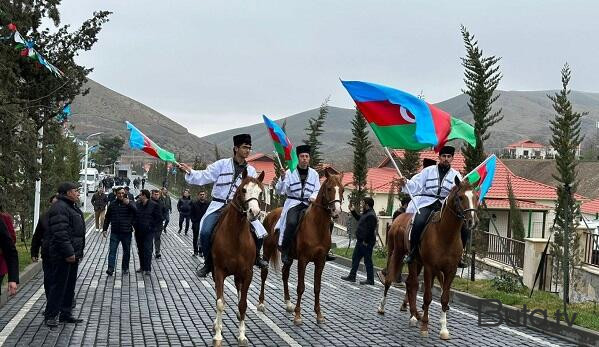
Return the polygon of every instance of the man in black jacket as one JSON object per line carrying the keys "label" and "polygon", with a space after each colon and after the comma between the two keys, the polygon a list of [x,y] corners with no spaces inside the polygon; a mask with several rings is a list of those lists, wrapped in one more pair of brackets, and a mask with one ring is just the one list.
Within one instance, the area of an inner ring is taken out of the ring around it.
{"label": "man in black jacket", "polygon": [[97,191],[93,195],[91,199],[91,203],[94,208],[95,220],[95,228],[96,232],[100,232],[100,228],[103,223],[106,210],[106,207],[108,203],[108,198],[104,192],[104,187],[98,187]]}
{"label": "man in black jacket", "polygon": [[112,276],[115,270],[116,256],[119,243],[122,243],[123,253],[122,264],[121,268],[124,276],[128,273],[129,267],[131,241],[133,228],[133,224],[135,221],[136,210],[135,203],[128,198],[124,190],[121,186],[116,192],[117,199],[112,203],[108,207],[103,226],[103,235],[105,238],[109,225],[111,225],[110,241],[108,259],[108,268],[106,272],[108,276]]}
{"label": "man in black jacket", "polygon": [[372,258],[372,254],[376,241],[377,218],[373,208],[374,204],[373,198],[365,197],[362,202],[363,215],[358,215],[350,204],[350,210],[353,216],[358,222],[356,233],[356,243],[352,257],[352,267],[349,275],[341,278],[344,280],[352,282],[356,281],[356,275],[359,265],[361,259],[364,258],[364,262],[367,274],[367,281],[361,281],[360,284],[365,284],[374,285],[374,275]]}
{"label": "man in black jacket", "polygon": [[[44,236],[48,229],[48,211],[40,217],[31,241],[31,258],[33,262],[37,262],[40,255],[40,249],[41,247],[42,268],[44,275],[44,289],[46,297],[48,299],[49,291],[49,281],[51,276],[50,269],[50,261],[48,257],[48,249],[43,247],[42,247]],[[51,205],[58,201],[58,195],[53,195],[49,200]]]}
{"label": "man in black jacket", "polygon": [[193,235],[193,256],[196,257],[201,254],[201,247],[198,243],[199,233],[199,228],[200,222],[206,211],[210,203],[206,199],[206,194],[203,190],[198,193],[198,199],[192,203],[191,214],[192,227]]}
{"label": "man in black jacket", "polygon": [[58,201],[52,205],[48,211],[48,230],[43,236],[43,243],[42,248],[47,250],[48,254],[44,261],[49,261],[49,271],[51,275],[49,281],[49,293],[45,313],[46,324],[50,327],[58,326],[57,317],[60,312],[59,321],[70,323],[79,323],[83,321],[72,316],[72,309],[74,297],[74,293],[79,261],[83,258],[85,243],[85,223],[82,211],[78,208],[79,194],[78,186],[71,182],[60,183],[58,190]]}
{"label": "man in black jacket", "polygon": [[177,206],[179,213],[179,229],[178,233],[180,234],[182,230],[183,221],[185,220],[185,236],[188,233],[189,225],[191,215],[192,203],[189,191],[187,188],[183,193],[183,196],[179,200]]}
{"label": "man in black jacket", "polygon": [[[166,187],[162,187],[161,192],[161,199],[165,208],[164,213],[165,211],[164,218],[163,216],[164,221],[163,232],[166,233],[167,231],[167,227],[170,220],[170,214],[172,211],[172,204],[170,196]],[[159,258],[160,252],[158,248],[156,252],[156,257]]]}
{"label": "man in black jacket", "polygon": [[137,210],[135,222],[135,234],[141,268],[136,271],[139,272],[144,272],[145,275],[150,275],[151,271],[151,263],[153,246],[154,234],[162,227],[162,210],[160,205],[151,199],[150,193],[148,190],[142,189],[137,204]]}

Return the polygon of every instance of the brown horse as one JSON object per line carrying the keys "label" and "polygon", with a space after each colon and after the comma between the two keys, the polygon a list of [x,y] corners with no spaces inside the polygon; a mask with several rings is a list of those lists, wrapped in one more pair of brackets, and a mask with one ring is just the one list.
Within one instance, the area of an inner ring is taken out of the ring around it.
{"label": "brown horse", "polygon": [[[321,278],[325,263],[327,254],[330,250],[331,242],[330,226],[331,218],[335,218],[340,214],[344,187],[342,183],[342,175],[330,175],[326,172],[326,179],[323,183],[315,200],[306,211],[304,216],[298,225],[295,240],[290,250],[290,258],[298,260],[297,302],[294,308],[290,300],[288,281],[291,264],[283,266],[282,275],[284,287],[284,298],[287,312],[295,312],[294,323],[299,326],[302,322],[301,315],[301,300],[305,287],[304,281],[307,264],[312,261],[315,265],[314,276],[314,290],[315,298],[314,307],[317,323],[323,323],[325,319],[321,312],[320,305],[320,298]],[[278,233],[274,231],[274,227],[281,214],[281,209],[275,209],[265,218],[264,225],[269,234],[264,244],[264,256],[270,259],[275,266],[278,264],[278,251],[277,247]],[[264,311],[264,289],[268,270],[263,270],[261,289],[258,308]]]}
{"label": "brown horse", "polygon": [[251,234],[250,223],[258,218],[260,214],[259,201],[262,197],[264,172],[256,179],[247,175],[247,171],[243,170],[241,183],[230,203],[224,209],[215,228],[212,250],[212,256],[214,264],[213,276],[217,297],[217,314],[214,326],[215,335],[213,340],[215,346],[222,346],[222,317],[224,310],[224,282],[226,277],[233,275],[239,298],[238,306],[239,332],[238,341],[240,345],[247,345],[248,341],[245,335],[245,314],[247,306],[247,293],[252,279],[256,253],[255,243]]}
{"label": "brown horse", "polygon": [[[428,323],[429,319],[428,310],[432,297],[432,289],[434,278],[438,279],[442,288],[441,302],[442,306],[440,338],[445,340],[450,338],[449,332],[447,328],[447,314],[450,290],[462,252],[462,246],[460,232],[464,222],[469,229],[474,228],[478,221],[476,213],[478,206],[478,198],[471,185],[467,182],[461,182],[456,178],[456,184],[444,202],[440,212],[425,228],[420,242],[418,255],[415,261],[409,267],[409,273],[406,283],[406,297],[401,308],[405,308],[405,301],[409,300],[410,312],[410,325],[414,324],[417,320],[421,320],[420,332],[423,337],[428,336]],[[409,241],[407,231],[413,215],[405,213],[398,218],[392,225],[392,240],[389,244],[388,269],[385,279],[385,292],[378,312],[383,314],[388,288],[392,282],[401,272],[403,257],[409,250]],[[416,299],[418,288],[418,275],[424,267],[424,281],[423,314],[421,319],[416,306]]]}

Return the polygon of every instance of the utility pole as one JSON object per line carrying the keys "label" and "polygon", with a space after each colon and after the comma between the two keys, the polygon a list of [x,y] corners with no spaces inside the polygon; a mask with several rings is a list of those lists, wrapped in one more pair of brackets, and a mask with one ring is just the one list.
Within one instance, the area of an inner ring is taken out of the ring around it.
{"label": "utility pole", "polygon": [[[35,185],[34,206],[34,212],[33,231],[36,228],[39,220],[40,214],[41,187],[42,165],[43,143],[43,124],[41,124],[38,130],[37,149],[37,155],[38,173],[36,179]],[[43,118],[43,114],[42,116],[39,118]]]}
{"label": "utility pole", "polygon": [[85,150],[84,171],[84,178],[83,182],[84,186],[84,192],[83,203],[84,201],[83,210],[85,212],[87,212],[87,192],[88,194],[87,187],[88,175],[87,171],[88,167],[88,157],[89,145],[88,147],[89,138],[99,135],[103,134],[103,132],[99,132],[90,135],[86,137],[85,142]]}

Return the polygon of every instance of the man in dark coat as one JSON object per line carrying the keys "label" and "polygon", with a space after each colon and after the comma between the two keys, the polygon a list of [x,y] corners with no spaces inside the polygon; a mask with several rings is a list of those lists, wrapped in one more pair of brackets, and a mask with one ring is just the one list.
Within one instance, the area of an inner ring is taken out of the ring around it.
{"label": "man in dark coat", "polygon": [[182,230],[183,221],[185,221],[185,236],[188,233],[189,225],[191,215],[192,203],[189,191],[187,188],[183,193],[183,196],[179,200],[177,206],[179,213],[179,229],[178,233],[180,234]]}
{"label": "man in dark coat", "polygon": [[109,226],[111,225],[110,241],[108,259],[108,268],[106,272],[108,276],[112,276],[115,270],[116,256],[119,243],[122,244],[123,253],[122,264],[121,268],[124,276],[128,273],[129,267],[131,241],[136,211],[135,203],[128,198],[123,188],[118,188],[116,192],[117,198],[114,202],[109,205],[106,214],[103,227],[103,234],[105,238]]}
{"label": "man in dark coat", "polygon": [[151,199],[150,193],[148,190],[142,189],[137,204],[137,209],[135,223],[135,235],[141,267],[136,272],[144,272],[145,275],[150,275],[151,271],[151,265],[153,246],[154,234],[161,228],[162,218],[162,212],[161,205]]}
{"label": "man in dark coat", "polygon": [[192,227],[193,235],[193,256],[195,257],[201,254],[201,247],[199,244],[199,230],[200,222],[206,211],[210,203],[206,199],[206,193],[203,191],[198,192],[198,196],[197,200],[192,203],[191,214]]}
{"label": "man in dark coat", "polygon": [[[31,240],[31,258],[33,262],[37,262],[40,255],[40,249],[41,247],[42,268],[44,275],[44,289],[46,297],[48,299],[49,289],[49,280],[51,276],[49,267],[50,261],[48,257],[48,249],[43,247],[42,246],[45,235],[48,229],[48,211],[39,217],[39,220]],[[53,195],[49,200],[50,204],[53,204],[58,201],[58,195]]]}
{"label": "man in dark coat", "polygon": [[[162,197],[161,195],[161,199],[165,208],[164,213],[165,211],[164,217],[164,221],[163,232],[166,233],[167,231],[167,227],[170,220],[170,213],[172,213],[172,204],[170,196],[166,187],[162,187],[161,191]],[[158,249],[157,252],[157,258],[159,258],[160,253]]]}
{"label": "man in dark coat", "polygon": [[82,211],[78,208],[79,196],[79,190],[77,185],[71,182],[60,183],[58,190],[58,201],[52,205],[48,211],[48,230],[44,234],[42,247],[47,249],[48,255],[50,279],[49,283],[49,293],[45,313],[46,325],[52,327],[58,326],[57,315],[61,322],[74,323],[79,323],[84,320],[75,318],[72,314],[73,301],[79,261],[83,258],[85,245],[85,223]]}
{"label": "man in dark coat", "polygon": [[365,197],[362,202],[362,216],[356,213],[353,206],[350,206],[350,210],[353,216],[358,222],[356,233],[356,243],[352,257],[352,267],[349,275],[341,278],[344,280],[352,282],[356,281],[356,275],[361,258],[364,258],[364,262],[367,274],[367,281],[361,281],[360,284],[365,284],[374,285],[374,275],[372,259],[372,254],[376,241],[376,230],[378,222],[374,209],[374,200],[370,197]]}
{"label": "man in dark coat", "polygon": [[100,228],[103,223],[106,210],[106,206],[108,205],[108,198],[104,192],[104,187],[98,187],[97,191],[93,195],[91,199],[91,203],[94,208],[95,220],[95,228],[96,232],[100,231]]}

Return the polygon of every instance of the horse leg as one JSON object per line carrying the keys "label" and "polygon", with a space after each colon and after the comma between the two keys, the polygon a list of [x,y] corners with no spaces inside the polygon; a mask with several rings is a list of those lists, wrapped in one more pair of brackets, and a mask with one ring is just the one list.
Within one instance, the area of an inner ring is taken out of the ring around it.
{"label": "horse leg", "polygon": [[261,269],[261,286],[259,298],[259,302],[257,306],[258,311],[263,312],[265,312],[265,307],[264,303],[265,295],[265,282],[267,278],[268,274],[268,270],[266,267],[265,269]]}
{"label": "horse leg", "polygon": [[433,273],[432,269],[429,267],[425,267],[424,274],[424,281],[423,288],[424,286],[423,305],[422,307],[423,311],[423,315],[421,320],[421,324],[420,333],[422,337],[428,337],[429,306],[432,300],[432,295]]}
{"label": "horse leg", "polygon": [[409,274],[406,280],[406,297],[404,301],[409,300],[410,316],[409,325],[414,327],[419,319],[420,321],[420,315],[417,310],[416,302],[418,287],[418,270],[416,264],[410,264],[409,269]]}
{"label": "horse leg", "polygon": [[384,279],[384,293],[377,311],[381,315],[385,313],[385,306],[387,298],[388,291],[390,287],[394,281],[397,277],[398,267],[401,275],[401,259],[398,259],[398,251],[394,251],[390,256],[389,254],[388,260],[387,273]]}
{"label": "horse leg", "polygon": [[[238,300],[240,300],[241,294],[242,283],[240,277],[236,276],[235,277],[235,284],[237,291],[238,296]],[[240,318],[241,320],[239,309],[236,313],[236,316],[239,322]]]}
{"label": "horse leg", "polygon": [[444,340],[450,339],[450,335],[447,326],[447,312],[449,309],[449,304],[448,306],[449,300],[450,290],[451,284],[454,278],[456,271],[451,271],[443,276],[442,290],[443,290],[441,297],[442,311],[440,321],[441,328],[440,333],[440,338]]}
{"label": "horse leg", "polygon": [[305,272],[307,264],[307,261],[303,259],[298,259],[298,270],[297,293],[297,300],[295,308],[295,312],[294,323],[296,325],[302,325],[301,312],[301,300],[303,293],[305,289]]}
{"label": "horse leg", "polygon": [[251,282],[252,276],[252,271],[250,270],[246,275],[241,282],[241,290],[238,304],[239,314],[239,331],[238,342],[240,346],[248,346],[248,340],[245,335],[245,318],[247,306],[247,295],[249,287]]}
{"label": "horse leg", "polygon": [[286,311],[290,313],[294,311],[294,307],[290,300],[288,281],[290,273],[290,269],[291,265],[284,265],[282,271],[282,275],[284,291],[284,299],[286,310]]}
{"label": "horse leg", "polygon": [[315,262],[314,279],[314,296],[315,294],[314,310],[316,314],[316,319],[318,324],[324,323],[325,319],[321,312],[320,303],[320,294],[322,275],[326,259],[326,255],[321,258]]}
{"label": "horse leg", "polygon": [[224,310],[224,275],[220,269],[214,268],[214,278],[217,297],[217,303],[216,307],[217,311],[216,318],[214,325],[214,329],[215,335],[213,341],[215,347],[220,347],[222,344],[222,318]]}

